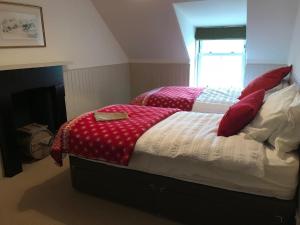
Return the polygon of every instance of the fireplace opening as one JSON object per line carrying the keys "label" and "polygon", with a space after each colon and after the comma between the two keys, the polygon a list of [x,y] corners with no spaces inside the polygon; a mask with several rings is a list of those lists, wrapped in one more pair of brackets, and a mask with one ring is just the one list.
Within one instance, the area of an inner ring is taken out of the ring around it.
{"label": "fireplace opening", "polygon": [[[0,162],[0,166],[3,165],[5,177],[11,177],[22,172],[22,154],[18,147],[18,133],[21,127],[24,130],[28,129],[32,132],[27,132],[29,135],[31,151],[37,148],[36,143],[46,145],[50,139],[48,134],[55,134],[58,129],[66,120],[65,94],[63,76],[63,66],[51,66],[49,67],[44,67],[23,69],[7,70],[0,71],[0,148],[2,155],[2,162]],[[42,140],[37,141],[37,136]],[[45,131],[46,126],[49,132]]]}
{"label": "fireplace opening", "polygon": [[34,123],[42,124],[43,125],[47,125],[49,130],[54,133],[56,132],[55,125],[55,108],[54,103],[55,87],[44,87],[42,88],[38,88],[27,90],[20,92],[12,94],[13,115],[15,126],[16,128],[20,128],[27,125]]}
{"label": "fireplace opening", "polygon": [[46,87],[31,89],[12,94],[12,101],[13,115],[16,132],[16,142],[18,151],[21,153],[21,159],[23,163],[30,163],[48,156],[53,137],[56,132],[55,123],[55,86],[50,87]]}

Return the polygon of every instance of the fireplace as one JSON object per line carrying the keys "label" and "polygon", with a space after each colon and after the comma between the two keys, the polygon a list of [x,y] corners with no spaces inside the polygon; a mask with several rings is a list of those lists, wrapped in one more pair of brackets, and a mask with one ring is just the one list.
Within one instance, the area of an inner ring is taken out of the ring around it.
{"label": "fireplace", "polygon": [[4,175],[8,177],[14,176],[22,171],[22,155],[16,144],[17,129],[25,125],[32,123],[38,123],[46,125],[54,133],[56,132],[60,125],[66,121],[66,113],[64,95],[63,70],[62,66],[53,66],[49,67],[10,70],[0,71],[0,147],[2,152],[2,156],[4,171]]}

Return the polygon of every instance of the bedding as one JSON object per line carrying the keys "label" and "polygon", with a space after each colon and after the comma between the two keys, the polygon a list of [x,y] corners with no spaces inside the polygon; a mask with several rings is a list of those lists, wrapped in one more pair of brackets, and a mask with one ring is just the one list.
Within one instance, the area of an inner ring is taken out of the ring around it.
{"label": "bedding", "polygon": [[[134,151],[140,151],[161,157],[171,158],[176,161],[186,160],[190,163],[212,165],[228,171],[242,171],[246,174],[252,174],[259,177],[264,176],[264,170],[263,165],[265,154],[265,145],[251,139],[245,139],[243,135],[237,135],[226,138],[217,136],[217,131],[222,115],[218,114],[207,114],[188,112],[178,112],[157,124],[146,132],[138,141]],[[180,168],[184,171],[186,169]]]}
{"label": "bedding", "polygon": [[278,131],[282,129],[281,125],[287,121],[286,112],[290,105],[293,101],[298,91],[298,87],[294,84],[277,92],[276,92],[268,97],[262,107],[255,119],[243,130],[249,137],[261,142],[267,141],[269,139],[274,139]]}
{"label": "bedding", "polygon": [[227,170],[242,170],[246,173],[254,174],[257,176],[263,176],[264,145],[258,142],[251,140],[245,140],[237,135],[227,138],[217,136],[217,128],[221,118],[217,114],[175,113],[179,110],[168,108],[148,107],[125,105],[107,106],[101,110],[103,112],[119,112],[126,111],[129,115],[129,120],[116,121],[96,122],[93,116],[93,112],[87,113],[75,119],[63,126],[55,139],[52,149],[51,154],[58,164],[62,164],[62,153],[70,153],[92,159],[96,159],[120,165],[128,165],[131,156],[134,150],[139,149],[163,156],[166,155],[175,158],[189,157],[196,162],[202,162],[212,164]]}
{"label": "bedding", "polygon": [[[202,88],[178,87],[174,86],[172,87],[165,87],[152,90],[144,93],[136,97],[130,104],[139,105],[177,108],[179,108],[185,111],[189,111],[209,113],[225,113],[231,105],[238,101],[237,97],[240,95],[240,90],[232,88],[210,88],[208,87]],[[152,100],[149,103],[149,97]],[[165,96],[164,92],[168,92]]]}
{"label": "bedding", "polygon": [[291,85],[290,84],[290,83],[288,79],[283,79],[281,83],[275,87],[267,91],[266,90],[265,98],[269,97],[272,94],[285,88]]}
{"label": "bedding", "polygon": [[238,134],[243,128],[253,120],[260,109],[262,105],[264,100],[265,92],[264,90],[259,90],[247,96],[235,104],[230,107],[229,109],[223,117],[219,125],[218,132],[218,136],[223,136],[227,137]]}
{"label": "bedding", "polygon": [[280,126],[272,135],[268,140],[271,145],[275,147],[278,151],[283,152],[289,152],[297,149],[300,143],[300,135],[299,137],[300,131],[300,94],[298,91],[293,101],[286,110],[284,116],[285,116],[285,120],[284,121]]}
{"label": "bedding", "polygon": [[212,88],[206,87],[203,91],[198,97],[194,103],[192,111],[194,112],[211,113],[218,113],[223,114],[228,110],[230,106],[238,102],[238,99],[237,99],[241,92],[240,89],[234,88]]}
{"label": "bedding", "polygon": [[135,98],[131,103],[131,104],[136,105],[140,105],[157,107],[176,108],[186,111],[191,111],[195,100],[200,94],[202,92],[203,88],[182,87],[178,86],[171,86],[167,87],[163,87],[149,91]]}
{"label": "bedding", "polygon": [[64,124],[60,129],[54,140],[51,151],[51,155],[59,165],[62,165],[63,153],[72,153],[86,158],[102,160],[104,161],[121,165],[127,165],[131,157],[136,142],[140,136],[152,126],[179,110],[170,108],[147,107],[128,105],[112,105],[97,111],[100,112],[127,112],[129,119],[109,121],[96,121],[94,114],[94,112],[89,112],[78,117],[71,121]]}

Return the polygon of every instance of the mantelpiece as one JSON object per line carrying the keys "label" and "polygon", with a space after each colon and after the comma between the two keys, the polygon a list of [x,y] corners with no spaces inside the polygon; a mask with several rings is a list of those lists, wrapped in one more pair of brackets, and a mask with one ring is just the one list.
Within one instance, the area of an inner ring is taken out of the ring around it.
{"label": "mantelpiece", "polygon": [[67,68],[67,66],[71,64],[71,62],[65,61],[55,61],[53,62],[44,62],[34,63],[24,64],[6,65],[0,65],[0,71],[11,70],[23,69],[36,68],[48,67],[57,66],[64,66],[62,67]]}

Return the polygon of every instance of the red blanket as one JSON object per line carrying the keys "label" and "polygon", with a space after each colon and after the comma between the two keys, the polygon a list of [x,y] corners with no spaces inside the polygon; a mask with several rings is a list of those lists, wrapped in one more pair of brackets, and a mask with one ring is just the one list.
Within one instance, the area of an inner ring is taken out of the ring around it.
{"label": "red blanket", "polygon": [[140,105],[158,107],[173,108],[177,108],[186,111],[191,111],[194,103],[197,98],[203,90],[203,88],[179,87],[181,86],[170,86],[168,87],[164,87],[147,92],[140,95],[133,100],[130,104],[136,105]]}
{"label": "red blanket", "polygon": [[128,165],[131,156],[138,138],[149,129],[157,123],[180,110],[176,109],[138,106],[131,105],[113,105],[101,109],[100,112],[127,112],[129,118],[124,120],[105,121],[97,122],[94,117],[94,112],[90,112],[82,115],[63,125],[56,136],[51,151],[51,155],[59,165],[62,165],[63,154],[68,153],[88,159],[99,160],[121,165]]}

